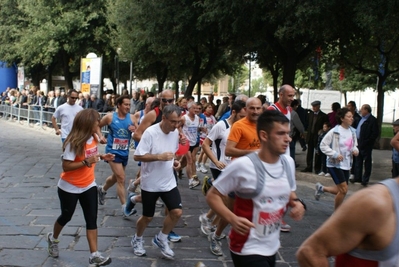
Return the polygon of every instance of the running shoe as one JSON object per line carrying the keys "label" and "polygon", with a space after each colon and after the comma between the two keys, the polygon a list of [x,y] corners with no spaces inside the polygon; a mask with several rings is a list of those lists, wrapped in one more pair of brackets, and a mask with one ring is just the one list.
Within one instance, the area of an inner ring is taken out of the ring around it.
{"label": "running shoe", "polygon": [[174,253],[170,248],[168,242],[162,241],[158,238],[158,234],[157,236],[156,234],[152,240],[152,244],[156,247],[158,247],[161,251],[161,252],[166,258],[173,259],[175,254]]}
{"label": "running shoe", "polygon": [[182,241],[181,240],[181,236],[180,236],[174,232],[172,230],[168,235],[168,239],[169,241],[174,243]]}
{"label": "running shoe", "polygon": [[315,189],[316,187],[315,194],[315,196],[314,194],[316,200],[319,200],[321,195],[322,194],[324,193],[322,184],[318,182],[317,184],[316,182]]}
{"label": "running shoe", "polygon": [[317,174],[320,176],[324,176],[325,174],[325,173],[321,171],[321,172]]}
{"label": "running shoe", "polygon": [[89,262],[90,266],[104,266],[110,264],[112,261],[110,257],[105,257],[98,253],[98,254],[89,258]]}
{"label": "running shoe", "polygon": [[217,256],[222,256],[223,254],[221,246],[221,240],[216,238],[214,234],[210,234],[209,236],[208,234],[208,239],[210,243],[210,249],[212,253],[213,254]]}
{"label": "running shoe", "polygon": [[286,223],[283,221],[281,224],[281,226],[280,231],[283,232],[290,232],[291,230],[291,226]]}
{"label": "running shoe", "polygon": [[207,191],[211,188],[212,184],[212,178],[208,177],[209,176],[204,176],[202,186],[202,192],[204,196],[206,195]]}
{"label": "running shoe", "polygon": [[203,173],[207,173],[208,171],[203,164],[201,164],[199,170],[199,171]]}
{"label": "running shoe", "polygon": [[157,206],[155,207],[161,208],[165,205],[164,204],[161,199],[159,199],[157,200],[155,205]]}
{"label": "running shoe", "polygon": [[106,192],[102,190],[102,186],[97,186],[98,197],[98,201],[100,205],[104,205],[105,203],[105,197],[107,193],[108,192]]}
{"label": "running shoe", "polygon": [[138,187],[134,185],[135,180],[131,179],[130,178],[129,184],[127,190],[129,192],[135,193],[133,192],[135,192],[137,188]]}
{"label": "running shoe", "polygon": [[193,178],[189,180],[189,189],[192,189],[198,186],[199,184],[200,186],[200,183],[198,179]]}
{"label": "running shoe", "polygon": [[200,172],[201,168],[200,170],[200,166],[198,162],[195,163],[196,167],[196,171],[199,172]]}
{"label": "running shoe", "polygon": [[331,176],[330,173],[326,173],[325,176],[326,177],[330,177]]}
{"label": "running shoe", "polygon": [[210,220],[206,217],[206,213],[199,215],[199,220],[201,224],[200,228],[203,234],[207,236],[213,232],[212,229],[211,220]]}
{"label": "running shoe", "polygon": [[58,249],[59,240],[52,240],[53,232],[52,234],[51,232],[47,234],[46,238],[48,245],[48,252],[49,256],[56,258],[59,256],[59,247]]}
{"label": "running shoe", "polygon": [[142,239],[139,240],[134,237],[133,237],[131,241],[131,244],[133,248],[134,254],[137,256],[145,256],[146,254],[146,250],[144,248],[144,240]]}
{"label": "running shoe", "polygon": [[132,215],[136,213],[137,211],[134,209],[135,205],[131,200],[132,197],[136,195],[135,193],[129,193],[127,198],[126,201],[124,212],[124,215],[127,217]]}

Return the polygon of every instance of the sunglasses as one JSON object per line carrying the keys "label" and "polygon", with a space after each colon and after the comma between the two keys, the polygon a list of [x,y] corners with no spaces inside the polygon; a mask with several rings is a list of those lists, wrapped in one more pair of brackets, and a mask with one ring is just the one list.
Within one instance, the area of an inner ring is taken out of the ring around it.
{"label": "sunglasses", "polygon": [[75,100],[79,97],[70,97],[70,99]]}
{"label": "sunglasses", "polygon": [[168,103],[166,102],[170,103],[173,103],[174,99],[172,99],[174,98],[170,99],[163,98],[161,99],[163,103]]}

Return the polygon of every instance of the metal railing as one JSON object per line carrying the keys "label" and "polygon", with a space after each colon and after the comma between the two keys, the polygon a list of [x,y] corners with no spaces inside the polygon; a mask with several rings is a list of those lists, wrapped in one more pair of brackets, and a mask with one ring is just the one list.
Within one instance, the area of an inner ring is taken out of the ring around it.
{"label": "metal railing", "polygon": [[[51,118],[55,110],[55,108],[50,107],[46,107],[34,105],[29,105],[25,107],[17,107],[2,103],[4,104],[0,104],[0,119],[7,120],[21,123],[26,122],[29,126],[36,125],[42,127],[46,126],[52,128],[52,122]],[[105,137],[108,133],[108,126],[105,126],[100,129]],[[100,113],[101,118],[108,113]],[[60,127],[60,121],[58,118],[57,123]]]}

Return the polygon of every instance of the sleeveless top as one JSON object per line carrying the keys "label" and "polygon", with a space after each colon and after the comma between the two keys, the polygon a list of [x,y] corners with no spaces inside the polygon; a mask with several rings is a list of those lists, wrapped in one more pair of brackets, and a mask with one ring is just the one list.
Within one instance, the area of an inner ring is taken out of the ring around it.
{"label": "sleeveless top", "polygon": [[391,243],[386,247],[382,250],[376,251],[365,250],[359,249],[355,249],[345,254],[339,255],[336,258],[336,267],[399,267],[399,186],[397,182],[393,179],[389,179],[379,182],[387,187],[392,197],[394,206],[394,210],[396,215],[396,232],[394,237]]}
{"label": "sleeveless top", "polygon": [[115,154],[122,157],[129,157],[129,150],[131,138],[131,133],[128,129],[129,125],[133,124],[130,117],[128,113],[124,119],[119,119],[117,112],[114,112],[111,124],[109,126],[109,133],[107,139],[107,144],[105,150],[106,153],[110,153]]}
{"label": "sleeveless top", "polygon": [[189,141],[190,145],[190,146],[194,146],[197,144],[198,130],[198,129],[200,122],[199,116],[195,115],[195,117],[193,121],[191,119],[188,114],[184,115],[185,121],[185,122],[182,128],[184,134]]}

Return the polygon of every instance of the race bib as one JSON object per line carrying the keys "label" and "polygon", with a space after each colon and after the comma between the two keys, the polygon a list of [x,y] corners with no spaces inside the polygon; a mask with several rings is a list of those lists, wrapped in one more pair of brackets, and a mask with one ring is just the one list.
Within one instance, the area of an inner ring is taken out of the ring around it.
{"label": "race bib", "polygon": [[112,149],[117,150],[127,150],[129,147],[129,140],[127,139],[114,138],[113,140]]}
{"label": "race bib", "polygon": [[95,147],[85,150],[85,158],[89,158],[90,157],[98,154],[98,149],[96,145]]}
{"label": "race bib", "polygon": [[274,232],[279,231],[280,226],[282,217],[283,217],[284,213],[283,209],[279,210],[271,213],[260,211],[257,216],[257,219],[255,224],[255,228],[258,235],[263,236],[269,235]]}

